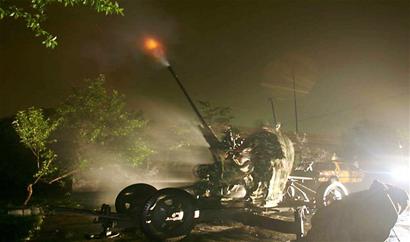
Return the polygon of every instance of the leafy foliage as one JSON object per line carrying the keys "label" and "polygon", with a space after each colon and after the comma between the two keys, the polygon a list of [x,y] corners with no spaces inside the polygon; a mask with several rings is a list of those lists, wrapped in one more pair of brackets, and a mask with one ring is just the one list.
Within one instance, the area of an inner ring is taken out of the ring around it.
{"label": "leafy foliage", "polygon": [[43,38],[42,44],[49,48],[55,48],[58,44],[56,36],[43,29],[42,24],[47,19],[47,7],[53,4],[58,4],[66,7],[87,6],[93,9],[99,13],[103,13],[107,15],[116,14],[123,14],[123,10],[116,1],[108,0],[22,0],[15,3],[8,0],[0,0],[0,20],[4,18],[22,19],[26,24],[27,28],[34,32],[35,36]]}
{"label": "leafy foliage", "polygon": [[[50,184],[61,180],[94,164],[102,163],[101,158],[109,157],[110,162],[126,161],[133,166],[138,166],[152,153],[141,134],[147,123],[141,113],[127,112],[125,102],[125,97],[115,90],[108,92],[104,85],[106,79],[102,75],[95,79],[86,81],[86,87],[77,88],[58,109],[53,119],[45,117],[41,108],[32,108],[18,112],[13,125],[22,143],[31,150],[37,161],[37,168],[34,175],[35,180],[27,185],[28,196],[24,204],[26,205],[30,199],[33,191],[32,187],[41,179]],[[57,161],[57,153],[61,154]]]}
{"label": "leafy foliage", "polygon": [[55,141],[50,138],[51,134],[56,130],[59,125],[59,120],[55,121],[51,121],[50,119],[44,117],[42,109],[32,107],[25,111],[20,111],[17,113],[16,120],[11,123],[19,136],[22,143],[31,150],[36,159],[37,165],[34,175],[33,174],[34,180],[27,185],[27,192],[28,192],[26,200],[23,202],[26,206],[31,198],[33,191],[33,186],[37,184],[39,181],[56,172],[58,168],[55,164],[55,161],[58,155],[48,146]]}
{"label": "leafy foliage", "polygon": [[64,127],[69,134],[75,147],[77,147],[77,161],[84,164],[92,161],[93,157],[89,157],[87,149],[102,150],[108,150],[119,155],[124,159],[136,166],[149,156],[152,152],[143,141],[140,131],[146,126],[147,122],[142,116],[142,114],[137,112],[128,112],[126,108],[124,96],[115,90],[108,92],[104,86],[105,79],[102,75],[94,80],[86,80],[86,88],[81,88],[75,89],[73,94],[68,97],[66,101],[57,111],[64,121]]}
{"label": "leafy foliage", "polygon": [[[188,123],[184,120],[173,119],[172,125],[166,126],[164,130],[166,130],[170,134],[172,138],[172,142],[167,142],[165,145],[163,141],[159,150],[163,150],[165,147],[167,152],[162,152],[165,153],[170,152],[174,154],[178,154],[178,151],[182,151],[188,147],[192,150],[192,145],[199,142],[195,140],[200,137],[193,133],[198,131],[197,122],[194,126],[192,123]],[[231,114],[231,108],[227,107],[215,106],[208,101],[198,101],[198,107],[200,110],[201,114],[217,135],[224,136],[224,133],[234,117]],[[159,154],[163,157],[168,155]]]}
{"label": "leafy foliage", "polygon": [[295,151],[295,164],[299,164],[303,162],[312,162],[310,161],[318,162],[322,162],[331,160],[331,152],[323,148],[317,147],[313,147],[308,138],[305,132],[304,134],[296,134],[295,139],[293,140]]}
{"label": "leafy foliage", "polygon": [[200,109],[203,116],[206,121],[214,130],[217,134],[220,134],[224,132],[227,127],[231,125],[231,122],[234,117],[231,113],[232,111],[230,107],[220,106],[216,106],[211,103],[212,102],[206,101],[198,101],[199,105],[199,109]]}
{"label": "leafy foliage", "polygon": [[44,117],[42,109],[32,107],[27,110],[18,112],[15,121],[12,122],[13,126],[20,138],[22,144],[31,150],[37,161],[37,169],[34,178],[40,179],[55,172],[57,168],[53,162],[57,159],[57,154],[48,146],[56,141],[50,138],[51,134],[57,129],[60,124],[60,120],[54,121]]}

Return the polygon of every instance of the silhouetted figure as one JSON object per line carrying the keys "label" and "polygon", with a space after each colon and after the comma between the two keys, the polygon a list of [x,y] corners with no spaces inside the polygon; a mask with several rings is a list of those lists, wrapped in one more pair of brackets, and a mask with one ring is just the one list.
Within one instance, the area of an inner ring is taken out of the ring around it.
{"label": "silhouetted figure", "polygon": [[409,198],[405,191],[399,188],[374,181],[369,189],[361,192],[354,193],[345,198],[319,210],[312,218],[312,227],[306,237],[300,240],[304,242],[319,242],[323,241],[342,242],[383,242],[388,238],[391,230],[397,221],[398,215],[404,211],[407,207]]}

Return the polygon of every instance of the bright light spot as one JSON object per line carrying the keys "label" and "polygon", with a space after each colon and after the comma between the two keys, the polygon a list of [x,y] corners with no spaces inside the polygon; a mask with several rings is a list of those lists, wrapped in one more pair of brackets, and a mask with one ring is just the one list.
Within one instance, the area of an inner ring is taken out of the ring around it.
{"label": "bright light spot", "polygon": [[194,213],[194,218],[199,218],[200,216],[200,211],[199,210],[195,210]]}
{"label": "bright light spot", "polygon": [[395,180],[399,181],[403,181],[410,180],[409,177],[410,175],[408,169],[407,169],[404,167],[398,167],[396,168],[391,170],[391,175]]}
{"label": "bright light spot", "polygon": [[154,38],[150,37],[148,37],[144,39],[144,49],[151,55],[156,59],[163,65],[165,66],[169,66],[170,65],[166,58],[164,50],[162,44]]}
{"label": "bright light spot", "polygon": [[154,39],[152,38],[146,38],[144,44],[146,49],[148,50],[152,50],[156,49],[160,47],[159,43]]}

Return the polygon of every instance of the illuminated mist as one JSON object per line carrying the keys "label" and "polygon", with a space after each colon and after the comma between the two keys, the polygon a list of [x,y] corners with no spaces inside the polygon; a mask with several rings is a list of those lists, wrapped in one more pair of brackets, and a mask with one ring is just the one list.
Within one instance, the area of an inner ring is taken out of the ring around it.
{"label": "illuminated mist", "polygon": [[208,149],[208,145],[205,141],[197,126],[198,122],[191,113],[185,113],[169,104],[158,101],[148,100],[144,100],[139,102],[148,110],[144,113],[147,119],[151,120],[145,132],[145,138],[155,153],[144,163],[137,167],[133,167],[128,163],[119,159],[116,154],[106,150],[101,150],[89,149],[87,156],[91,157],[98,162],[91,167],[75,177],[74,186],[74,191],[89,192],[96,192],[95,204],[113,203],[120,190],[129,185],[136,183],[147,183],[153,185],[158,189],[166,187],[176,187],[185,185],[194,182],[193,170],[196,165],[206,163],[212,162],[212,157]]}

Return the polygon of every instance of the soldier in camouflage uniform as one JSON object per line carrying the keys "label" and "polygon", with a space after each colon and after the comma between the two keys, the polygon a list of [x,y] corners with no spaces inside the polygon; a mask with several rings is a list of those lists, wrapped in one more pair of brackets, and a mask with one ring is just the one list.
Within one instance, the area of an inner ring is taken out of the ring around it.
{"label": "soldier in camouflage uniform", "polygon": [[231,152],[232,156],[228,160],[234,161],[226,164],[226,174],[225,178],[228,180],[234,180],[240,177],[243,181],[246,188],[247,198],[257,205],[263,205],[269,207],[276,206],[281,200],[283,196],[282,192],[286,185],[287,179],[291,171],[293,165],[294,155],[293,145],[289,139],[281,133],[278,126],[276,129],[265,127],[258,131],[248,136],[245,140],[241,141],[240,145],[236,148],[236,152]]}

